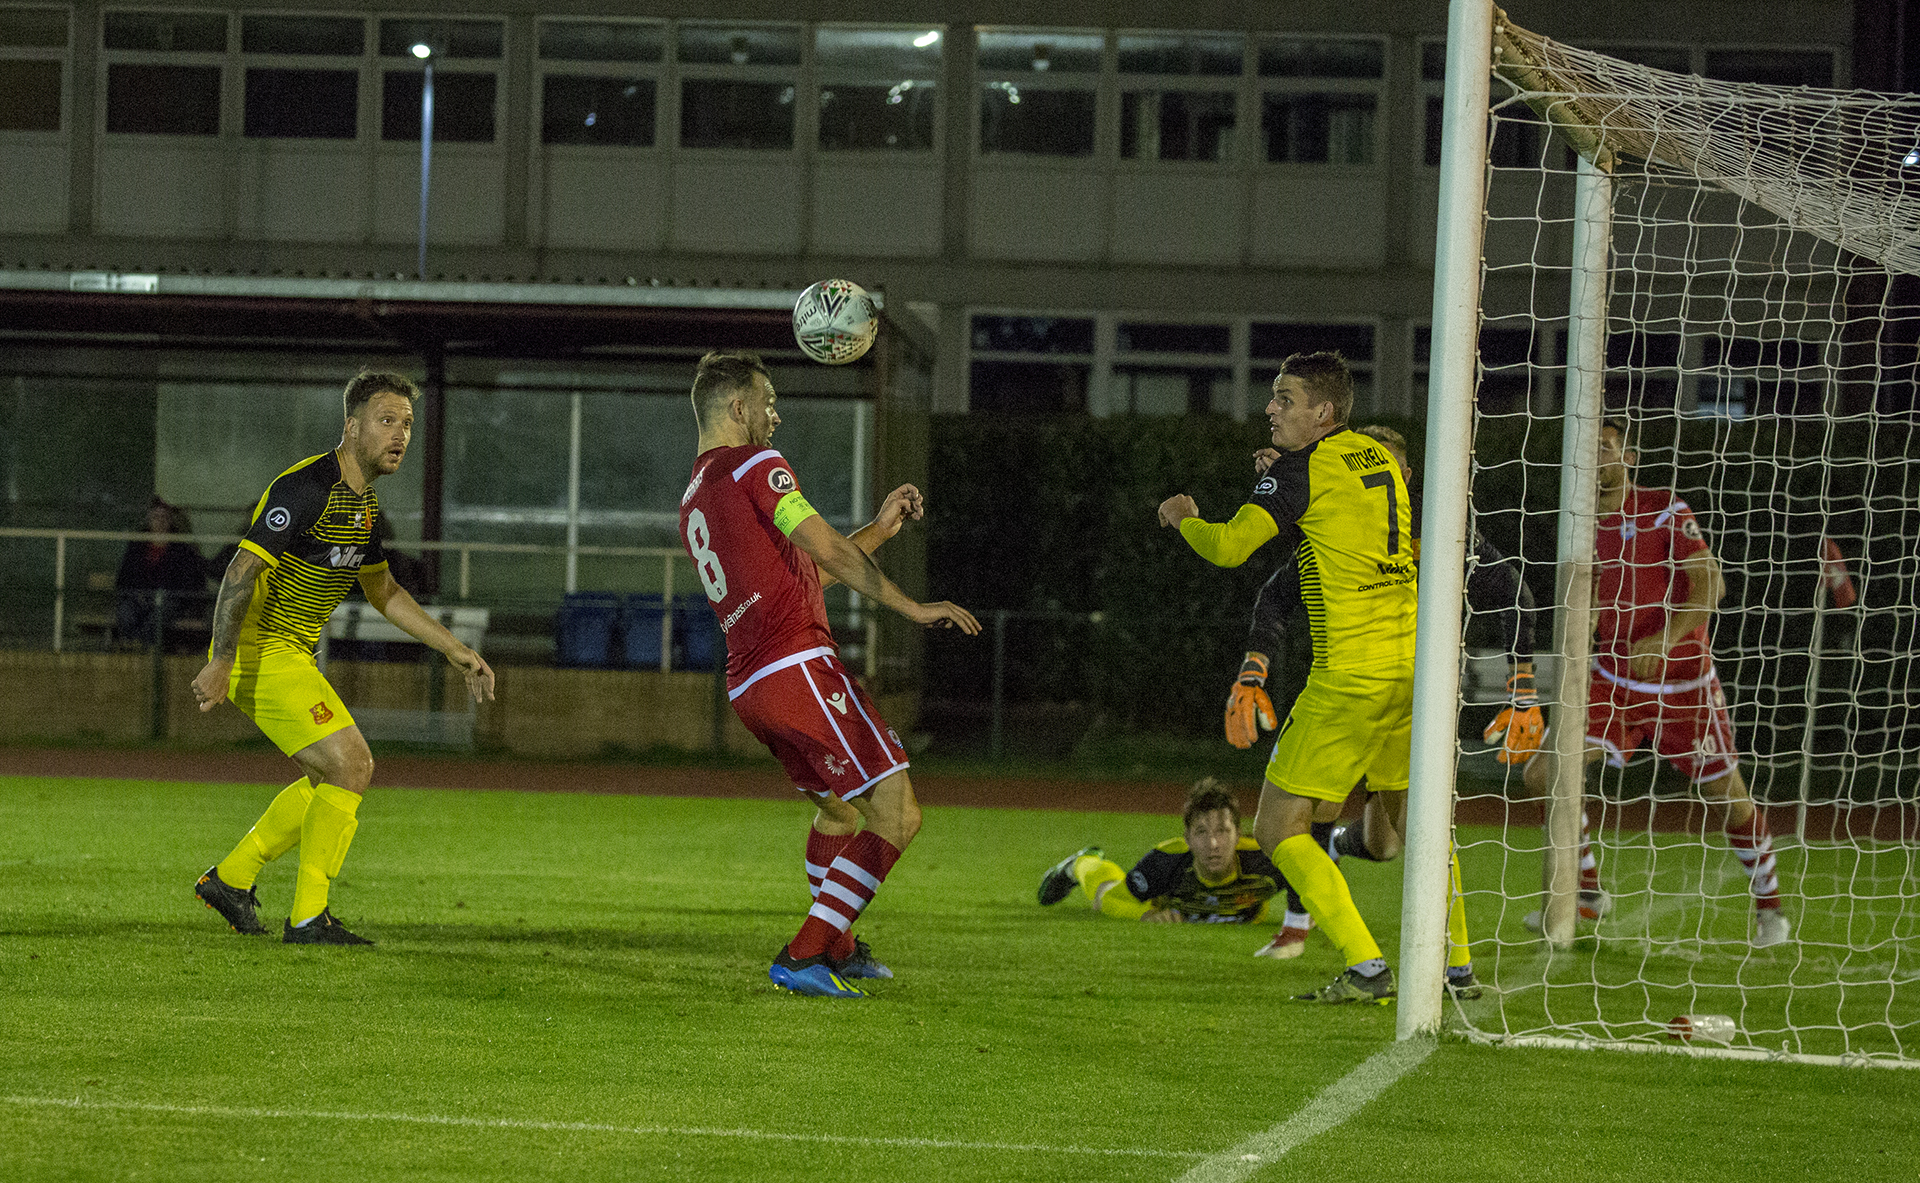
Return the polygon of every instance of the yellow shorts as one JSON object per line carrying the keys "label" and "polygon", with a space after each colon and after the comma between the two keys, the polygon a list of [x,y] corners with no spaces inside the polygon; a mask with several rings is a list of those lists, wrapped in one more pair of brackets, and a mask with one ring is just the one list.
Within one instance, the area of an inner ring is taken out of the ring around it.
{"label": "yellow shorts", "polygon": [[1266,769],[1266,781],[1294,795],[1329,801],[1344,801],[1364,774],[1371,790],[1402,791],[1408,788],[1412,702],[1411,666],[1393,678],[1315,669],[1282,726]]}
{"label": "yellow shorts", "polygon": [[229,698],[281,751],[289,756],[336,732],[356,724],[338,694],[319,671],[312,656],[288,650],[271,650],[251,661],[235,664],[228,686]]}

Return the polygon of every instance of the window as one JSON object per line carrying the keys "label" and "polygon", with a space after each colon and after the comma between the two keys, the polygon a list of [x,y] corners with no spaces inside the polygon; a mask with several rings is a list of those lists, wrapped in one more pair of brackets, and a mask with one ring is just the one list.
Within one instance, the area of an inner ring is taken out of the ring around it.
{"label": "window", "polygon": [[664,55],[665,25],[655,23],[543,20],[539,27],[539,57],[552,61],[639,63],[659,63]]}
{"label": "window", "polygon": [[425,70],[412,51],[414,44],[425,43],[433,49],[434,75],[433,135],[436,142],[492,143],[496,137],[498,79],[496,68],[484,64],[504,57],[504,24],[495,20],[381,19],[377,46],[381,58],[406,61],[406,67],[382,70],[381,105],[381,139],[390,143],[420,140]]}
{"label": "window", "polygon": [[228,46],[228,18],[218,13],[107,12],[101,24],[106,73],[105,129],[108,133],[216,136],[220,133],[220,101],[222,70]]}
{"label": "window", "polygon": [[899,29],[821,27],[815,33],[815,62],[820,78],[818,143],[823,150],[925,151],[933,149],[936,123],[936,86],[942,58],[943,31],[922,26]]}
{"label": "window", "polygon": [[777,66],[796,66],[801,62],[802,36],[798,25],[739,27],[691,23],[680,26],[677,47],[678,60],[683,63],[742,67]]}
{"label": "window", "polygon": [[1094,320],[1090,317],[1020,314],[973,315],[971,322],[969,380],[969,404],[973,410],[1034,414],[1086,411],[1094,345]]}
{"label": "window", "polygon": [[1832,87],[1835,80],[1834,55],[1830,50],[1710,49],[1705,52],[1705,76],[1719,80],[1785,86]]}
{"label": "window", "polygon": [[365,23],[357,18],[271,15],[267,16],[246,15],[242,17],[241,48],[247,53],[360,57],[365,53]]}
{"label": "window", "polygon": [[342,69],[249,68],[245,71],[245,106],[244,135],[250,138],[295,138],[356,139],[359,71]]}
{"label": "window", "polygon": [[217,136],[220,124],[220,68],[212,67],[111,63],[108,68],[108,95],[105,130],[117,133]]}
{"label": "window", "polygon": [[1485,323],[1479,333],[1480,375],[1476,401],[1481,414],[1499,414],[1524,412],[1529,408],[1533,381],[1535,337],[1531,327],[1508,327]]}
{"label": "window", "polygon": [[108,12],[103,21],[103,39],[105,49],[173,53],[207,53],[224,54],[227,49],[227,17],[220,14],[160,12]]}
{"label": "window", "polygon": [[1095,146],[1097,91],[1105,40],[1101,33],[1045,30],[1017,32],[982,29],[977,34],[980,99],[980,150],[984,153],[1083,158],[1092,155]]}
{"label": "window", "polygon": [[379,26],[378,56],[388,58],[412,58],[412,45],[424,43],[432,47],[436,59],[498,60],[504,55],[504,24],[496,20],[455,20],[424,18],[382,19]]}
{"label": "window", "polygon": [[[1118,39],[1118,62],[1121,80],[1120,155],[1124,159],[1214,162],[1229,161],[1237,118],[1237,85],[1244,69],[1245,37],[1226,34],[1163,35],[1159,34],[1121,34]],[[1208,79],[1222,79],[1210,87],[1203,84]]]}
{"label": "window", "polygon": [[678,26],[676,48],[679,62],[694,69],[683,73],[680,85],[681,116],[680,143],[683,148],[790,149],[795,145],[795,101],[802,42],[800,26],[727,26],[690,23]]}
{"label": "window", "polygon": [[694,148],[789,149],[794,146],[794,83],[706,78],[690,78],[681,82],[681,146]]}
{"label": "window", "polygon": [[1599,45],[1590,47],[1594,51],[1625,61],[1676,74],[1693,73],[1692,51],[1684,46]]}
{"label": "window", "polygon": [[1739,419],[1752,415],[1789,416],[1817,416],[1823,413],[1827,389],[1826,372],[1822,365],[1824,345],[1787,338],[1767,340],[1710,336],[1701,339],[1701,361],[1705,371],[1699,384],[1699,414]]}
{"label": "window", "polygon": [[69,14],[61,8],[0,8],[0,131],[60,131],[63,126],[63,86],[64,60],[69,44]]}
{"label": "window", "polygon": [[[1437,167],[1440,163],[1444,122],[1443,113],[1443,97],[1445,62],[1445,42],[1422,42],[1420,54],[1421,70],[1421,90],[1423,98],[1423,162],[1430,167]],[[1418,357],[1423,360],[1426,355],[1422,351]]]}
{"label": "window", "polygon": [[1369,165],[1377,163],[1377,115],[1385,70],[1385,44],[1376,40],[1274,37],[1261,40],[1259,51],[1261,86],[1261,131],[1266,161],[1274,163]]}
{"label": "window", "polygon": [[[436,69],[433,134],[436,142],[463,142],[490,143],[495,139],[496,75],[492,73],[455,72]],[[382,140],[393,142],[420,140],[424,71],[389,70],[383,74]]]}
{"label": "window", "polygon": [[655,141],[656,80],[645,77],[588,77],[548,73],[542,83],[542,142],[549,144],[585,144],[651,148]]}
{"label": "window", "polygon": [[[1480,414],[1493,415],[1527,411],[1536,388],[1546,390],[1555,371],[1535,362],[1536,338],[1532,327],[1506,327],[1490,323],[1481,327],[1478,342],[1479,366],[1476,402]],[[1430,326],[1424,324],[1412,326],[1413,350],[1411,365],[1412,406],[1418,411],[1427,405],[1432,340]]]}
{"label": "window", "polygon": [[241,17],[240,44],[247,56],[244,74],[243,134],[250,138],[295,138],[349,140],[358,138],[359,84],[366,52],[366,22],[359,17],[249,14]]}
{"label": "window", "polygon": [[543,20],[539,27],[539,55],[543,63],[566,63],[565,67],[544,64],[541,85],[541,137],[543,143],[619,147],[652,147],[656,142],[658,65],[664,57],[666,30],[660,23]]}
{"label": "window", "polygon": [[1373,324],[1355,323],[1254,322],[1249,328],[1250,390],[1248,405],[1258,409],[1267,402],[1281,363],[1293,353],[1337,351],[1346,359],[1355,381],[1355,408],[1374,406],[1376,329]]}
{"label": "window", "polygon": [[1231,414],[1234,409],[1230,327],[1223,324],[1189,324],[1123,320],[1115,325],[1114,357],[1103,412],[1109,414],[1174,415],[1211,412]]}

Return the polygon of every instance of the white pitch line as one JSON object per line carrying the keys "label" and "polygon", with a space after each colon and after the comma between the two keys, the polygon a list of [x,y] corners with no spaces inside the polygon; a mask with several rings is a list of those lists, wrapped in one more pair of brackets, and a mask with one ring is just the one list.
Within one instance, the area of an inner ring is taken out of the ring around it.
{"label": "white pitch line", "polygon": [[187,1105],[67,1098],[3,1096],[0,1104],[25,1107],[60,1108],[83,1111],[128,1111],[192,1116],[380,1122],[488,1129],[553,1132],[586,1132],[637,1136],[704,1137],[875,1147],[1066,1154],[1070,1155],[1189,1159],[1204,1158],[1204,1152],[909,1138],[778,1132],[738,1128],[643,1126],[436,1115],[319,1111]]}
{"label": "white pitch line", "polygon": [[1207,1157],[1177,1179],[1175,1183],[1238,1183],[1263,1167],[1279,1159],[1304,1142],[1346,1121],[1426,1059],[1437,1045],[1434,1039],[1419,1039],[1393,1043],[1317,1094],[1306,1106],[1286,1120],[1221,1153]]}

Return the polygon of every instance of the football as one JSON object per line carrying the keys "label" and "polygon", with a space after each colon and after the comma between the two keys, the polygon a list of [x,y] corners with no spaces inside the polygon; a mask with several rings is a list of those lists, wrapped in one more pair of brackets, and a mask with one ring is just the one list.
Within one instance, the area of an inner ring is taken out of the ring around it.
{"label": "football", "polygon": [[813,360],[830,365],[848,364],[862,357],[873,344],[878,332],[877,314],[872,297],[857,284],[840,278],[813,283],[801,295],[795,305],[793,315],[794,333],[800,349]]}

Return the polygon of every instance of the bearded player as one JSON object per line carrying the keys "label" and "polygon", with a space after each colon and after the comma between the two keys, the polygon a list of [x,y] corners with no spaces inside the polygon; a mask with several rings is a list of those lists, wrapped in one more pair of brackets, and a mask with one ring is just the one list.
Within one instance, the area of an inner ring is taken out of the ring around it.
{"label": "bearded player", "polygon": [[494,674],[483,659],[421,608],[389,572],[376,525],[381,511],[372,483],[397,471],[410,441],[417,388],[402,375],[363,371],[345,387],[343,436],[335,451],[306,459],[276,476],[254,508],[251,524],[226,571],[214,610],[208,662],[191,685],[203,713],[229,699],[302,768],[303,776],[282,790],[230,854],[199,878],[194,893],[241,934],[262,934],[255,880],[265,865],[298,845],[300,856],[291,910],[281,939],[288,944],[371,945],[335,920],[328,906],[329,884],[337,876],[358,825],[357,808],[370,783],[374,764],[367,742],[343,702],[315,665],[314,649],[330,615],[357,582],[371,604],[405,632],[438,651],[462,672],[474,700],[493,697]]}
{"label": "bearded player", "polygon": [[[1791,924],[1782,911],[1770,829],[1744,783],[1724,692],[1712,662],[1707,625],[1726,591],[1720,567],[1689,506],[1670,490],[1642,488],[1632,482],[1630,469],[1639,461],[1626,420],[1609,419],[1600,427],[1593,609],[1595,628],[1584,759],[1588,766],[1602,759],[1617,768],[1646,743],[1693,784],[1718,822],[1748,879],[1755,912],[1752,947],[1770,947],[1790,940]],[[1600,884],[1583,812],[1578,915],[1590,921],[1604,914],[1611,902]],[[1550,751],[1527,766],[1525,782],[1537,797],[1544,794],[1557,772],[1557,761]],[[1538,911],[1524,918],[1530,928],[1541,928]]]}
{"label": "bearded player", "polygon": [[697,460],[681,504],[680,533],[728,644],[727,686],[735,712],[821,810],[808,838],[806,862],[821,871],[813,905],[798,933],[777,955],[768,972],[776,987],[801,995],[865,997],[848,977],[892,977],[852,935],[852,926],[920,827],[921,815],[908,776],[905,748],[838,657],[822,599],[823,576],[922,625],[981,631],[974,615],[949,602],[922,604],[908,597],[883,574],[869,553],[922,508],[918,490],[906,485],[890,496],[880,519],[849,538],[838,533],[806,502],[791,466],[769,443],[780,422],[770,372],[757,355],[742,351],[709,352],[698,364],[691,397],[699,431]]}

